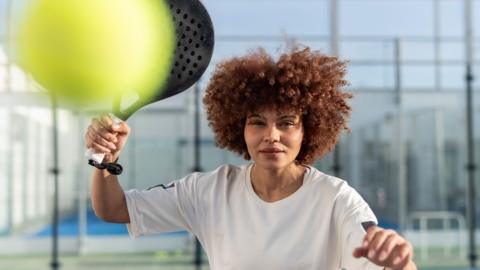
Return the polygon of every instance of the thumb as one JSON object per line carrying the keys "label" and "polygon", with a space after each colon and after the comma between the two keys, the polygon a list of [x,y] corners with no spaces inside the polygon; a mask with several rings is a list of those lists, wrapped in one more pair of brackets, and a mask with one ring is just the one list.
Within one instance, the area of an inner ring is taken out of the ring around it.
{"label": "thumb", "polygon": [[353,250],[352,254],[355,258],[366,257],[367,255],[368,250],[367,248],[359,247]]}
{"label": "thumb", "polygon": [[128,134],[130,130],[130,129],[126,123],[127,122],[119,122],[121,123],[116,123],[112,124],[112,129],[113,131],[123,135],[124,134]]}

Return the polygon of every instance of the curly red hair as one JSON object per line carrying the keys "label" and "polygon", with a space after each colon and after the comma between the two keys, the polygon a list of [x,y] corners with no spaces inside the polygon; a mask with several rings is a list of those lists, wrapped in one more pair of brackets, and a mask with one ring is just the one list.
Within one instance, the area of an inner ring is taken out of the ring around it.
{"label": "curly red hair", "polygon": [[296,47],[281,55],[276,61],[263,49],[258,49],[242,57],[237,57],[219,62],[209,82],[204,99],[209,125],[213,130],[218,147],[225,148],[241,155],[246,159],[250,158],[244,138],[244,130],[247,114],[265,108],[288,109],[301,114],[304,131],[304,140],[296,160],[303,164],[312,164],[316,158],[322,157],[333,149],[338,140],[342,130],[348,130],[347,122],[352,109],[346,102],[353,95],[341,91],[347,82],[344,78],[346,71],[346,63],[334,57],[323,54],[317,51],[311,51],[308,47],[303,49]]}

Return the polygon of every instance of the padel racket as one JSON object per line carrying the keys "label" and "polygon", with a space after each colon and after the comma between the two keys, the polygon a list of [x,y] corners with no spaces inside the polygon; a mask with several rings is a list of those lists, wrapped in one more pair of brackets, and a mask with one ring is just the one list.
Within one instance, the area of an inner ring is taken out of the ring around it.
{"label": "padel racket", "polygon": [[[184,91],[198,81],[207,68],[212,56],[214,45],[214,31],[211,19],[207,11],[200,1],[196,0],[165,0],[170,8],[175,27],[176,37],[176,45],[169,78],[162,88],[158,90],[158,94],[152,98],[146,99],[140,96],[123,110],[121,105],[123,97],[117,97],[114,102],[113,113],[117,118],[113,121],[124,121],[141,108],[145,106],[175,95]],[[102,163],[104,154],[94,153],[93,149],[88,149],[86,154],[89,160],[89,164],[102,169],[106,169],[113,174],[119,174],[123,171],[121,165],[116,163]]]}

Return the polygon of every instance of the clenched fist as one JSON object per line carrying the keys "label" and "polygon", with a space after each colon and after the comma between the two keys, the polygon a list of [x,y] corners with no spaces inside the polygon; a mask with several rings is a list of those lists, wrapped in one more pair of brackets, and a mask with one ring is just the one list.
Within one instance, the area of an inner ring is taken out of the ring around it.
{"label": "clenched fist", "polygon": [[368,230],[365,236],[361,247],[356,248],[353,252],[353,256],[358,258],[361,257],[365,257],[372,262],[380,266],[384,266],[388,270],[392,269],[396,270],[407,269],[416,269],[416,267],[412,260],[413,254],[413,249],[411,244],[405,239],[393,230],[384,229],[377,226],[371,226]]}
{"label": "clenched fist", "polygon": [[95,153],[104,153],[105,155],[103,162],[113,162],[119,157],[120,153],[124,146],[130,133],[130,129],[126,122],[115,123],[107,114],[100,117],[92,119],[91,123],[88,128],[85,134],[85,143],[87,148],[93,149]]}

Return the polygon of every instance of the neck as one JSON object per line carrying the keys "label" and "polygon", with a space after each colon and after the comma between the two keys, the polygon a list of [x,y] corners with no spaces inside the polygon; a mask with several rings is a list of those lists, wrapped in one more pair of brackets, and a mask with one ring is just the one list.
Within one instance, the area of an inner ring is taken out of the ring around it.
{"label": "neck", "polygon": [[293,163],[285,168],[277,169],[273,169],[263,168],[254,164],[251,173],[251,180],[254,190],[260,198],[266,201],[271,202],[284,198],[290,195],[300,188],[303,183],[303,177],[305,170],[304,166]]}

